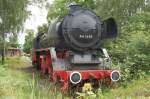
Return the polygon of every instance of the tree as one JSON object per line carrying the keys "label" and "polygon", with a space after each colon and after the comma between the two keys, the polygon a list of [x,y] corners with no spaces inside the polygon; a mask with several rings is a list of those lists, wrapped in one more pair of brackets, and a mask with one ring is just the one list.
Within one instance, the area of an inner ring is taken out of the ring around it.
{"label": "tree", "polygon": [[95,3],[96,0],[95,1],[93,0],[55,0],[51,6],[50,4],[49,11],[47,17],[47,18],[49,22],[54,19],[58,17],[62,18],[64,16],[68,13],[69,9],[68,5],[73,2],[75,2],[82,5],[83,6],[84,6],[90,9],[94,9],[96,4]]}
{"label": "tree", "polygon": [[12,34],[9,38],[9,43],[8,41],[9,47],[15,47],[15,48],[19,47],[18,40],[18,36],[15,32],[15,34]]}
{"label": "tree", "polygon": [[139,12],[141,12],[144,8],[145,4],[145,0],[97,0],[96,3],[97,4],[95,10],[95,12],[103,18],[112,17],[114,17],[118,23],[119,25],[120,26],[121,26],[127,23],[127,22],[129,18],[130,17],[134,15]]}
{"label": "tree", "polygon": [[38,30],[37,28],[38,32],[39,33],[47,33],[48,31],[48,25],[46,23],[41,26],[38,26]]}
{"label": "tree", "polygon": [[51,5],[50,6],[47,18],[48,20],[49,21],[50,21],[55,18],[60,17],[60,18],[67,14],[68,12],[68,4],[75,1],[77,3],[83,6],[84,7],[88,7],[86,8],[94,10],[95,13],[104,19],[108,18],[109,17],[113,17],[117,20],[118,26],[124,25],[128,20],[129,18],[130,17],[134,15],[139,12],[143,11],[145,7],[145,2],[149,3],[148,0],[55,0],[53,4]]}
{"label": "tree", "polygon": [[25,42],[23,46],[25,48],[23,49],[25,53],[29,54],[33,45],[34,34],[34,30],[30,29],[26,30]]}
{"label": "tree", "polygon": [[27,18],[29,13],[28,14],[27,8],[26,10],[28,3],[29,5],[29,0],[0,0],[0,17],[2,20],[2,24],[0,24],[0,35],[2,38],[2,64],[4,64],[5,56],[5,38],[6,34],[11,33],[19,33],[17,32],[21,30],[22,28],[23,30],[23,24],[26,19]]}

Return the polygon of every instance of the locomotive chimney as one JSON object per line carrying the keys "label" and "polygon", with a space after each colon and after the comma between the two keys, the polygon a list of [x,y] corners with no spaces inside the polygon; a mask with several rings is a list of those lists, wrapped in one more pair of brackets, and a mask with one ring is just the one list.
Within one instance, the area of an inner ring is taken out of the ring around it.
{"label": "locomotive chimney", "polygon": [[70,11],[72,12],[81,8],[81,6],[75,2],[73,2],[69,4]]}

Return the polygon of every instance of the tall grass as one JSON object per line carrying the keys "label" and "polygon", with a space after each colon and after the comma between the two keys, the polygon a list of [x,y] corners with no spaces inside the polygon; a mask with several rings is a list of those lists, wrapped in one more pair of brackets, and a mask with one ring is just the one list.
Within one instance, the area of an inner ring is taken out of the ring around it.
{"label": "tall grass", "polygon": [[4,66],[0,65],[0,99],[61,99],[62,97],[62,95],[57,89],[54,85],[49,82],[48,78],[41,78],[41,76],[40,74],[35,72],[31,73],[25,71],[22,69],[29,65],[25,58],[18,57],[14,57],[12,58],[7,58],[6,63]]}
{"label": "tall grass", "polygon": [[103,94],[101,98],[102,99],[117,99],[115,98],[120,99],[150,99],[150,78],[149,76],[144,79],[134,80],[126,85],[128,86],[126,87],[122,87],[124,86],[115,89],[111,89],[105,90],[104,89]]}
{"label": "tall grass", "polygon": [[[11,58],[7,58],[6,62],[7,62],[4,66],[0,65],[0,99],[71,99],[71,97],[63,96],[65,95],[61,94],[59,87],[56,86],[48,80],[48,78],[44,76],[44,77],[38,72],[30,72],[24,71],[23,67],[24,68],[28,67],[30,62],[26,58],[18,57],[15,57]],[[96,99],[150,99],[150,76],[147,76],[146,78],[138,80],[135,80],[127,84],[127,87],[111,88],[103,88],[102,91],[98,91],[96,94]],[[81,99],[93,99],[86,96],[85,97]]]}

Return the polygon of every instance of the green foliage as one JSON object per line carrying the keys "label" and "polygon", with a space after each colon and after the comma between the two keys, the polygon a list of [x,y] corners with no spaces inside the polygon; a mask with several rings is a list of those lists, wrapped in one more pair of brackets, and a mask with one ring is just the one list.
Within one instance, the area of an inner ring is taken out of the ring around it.
{"label": "green foliage", "polygon": [[1,49],[2,55],[2,64],[6,63],[5,62],[5,40],[6,34],[15,33],[17,33],[24,28],[23,27],[25,21],[29,14],[29,12],[27,10],[27,5],[29,4],[29,0],[0,0],[0,17],[1,21],[0,26],[0,35],[2,38],[2,43],[1,41],[2,45],[1,47],[2,51]]}
{"label": "green foliage", "polygon": [[48,31],[48,25],[46,24],[41,25],[43,26],[38,26],[38,33],[47,33]]}
{"label": "green foliage", "polygon": [[126,87],[122,87],[124,86],[118,88],[110,89],[106,91],[103,91],[103,93],[100,98],[97,99],[117,99],[115,98],[122,99],[129,99],[127,98],[132,99],[148,99],[150,96],[150,92],[149,88],[150,86],[149,82],[150,84],[150,80],[149,75],[147,78],[143,79],[134,80],[131,82],[127,82],[127,86]]}
{"label": "green foliage", "polygon": [[26,8],[29,2],[28,0],[0,0],[0,16],[2,20],[2,25],[0,25],[1,27],[0,26],[1,33],[5,33],[3,32],[7,33],[14,32],[18,31],[23,28],[23,24],[25,20],[28,16],[28,12]]}
{"label": "green foliage", "polygon": [[56,18],[59,17],[63,17],[68,11],[67,6],[66,8],[67,1],[65,0],[55,0],[53,4],[51,5],[50,6],[49,11],[47,17],[48,21],[52,21],[51,20]]}
{"label": "green foliage", "polygon": [[25,53],[29,54],[33,45],[34,34],[34,30],[30,29],[29,29],[27,30],[26,31],[25,42],[23,46],[24,46],[24,49],[23,49]]}
{"label": "green foliage", "polygon": [[19,47],[18,40],[18,35],[16,33],[12,34],[9,38],[9,40],[7,46],[7,47],[11,47],[18,48]]}
{"label": "green foliage", "polygon": [[48,20],[49,21],[50,21],[55,18],[59,17],[61,18],[67,14],[69,9],[68,5],[72,2],[75,2],[81,5],[86,8],[94,10],[99,16],[105,19],[109,17],[113,17],[118,20],[116,21],[119,23],[119,27],[120,25],[124,25],[127,22],[129,17],[135,15],[139,10],[139,12],[143,10],[145,7],[145,0],[114,0],[55,0],[53,4],[51,5],[50,6],[47,18]]}
{"label": "green foliage", "polygon": [[150,24],[150,18],[149,20],[150,14],[149,12],[143,12],[138,14],[137,14],[129,18],[129,20],[127,24],[121,27],[121,33],[117,39],[113,42],[109,42],[109,43],[110,44],[106,45],[110,50],[111,55],[114,61],[114,64],[119,66],[122,72],[122,80],[124,81],[128,81],[133,79],[137,79],[145,76],[144,75],[144,74],[149,72],[150,70],[150,49],[150,32],[149,28]]}
{"label": "green foliage", "polygon": [[93,0],[55,0],[51,6],[50,4],[49,11],[47,17],[47,18],[49,22],[54,19],[58,17],[61,18],[63,17],[68,13],[69,9],[69,4],[73,2],[75,2],[82,5],[83,6],[84,6],[90,9],[94,9],[96,4],[95,3]]}
{"label": "green foliage", "polygon": [[128,21],[129,17],[134,15],[139,11],[140,13],[141,9],[142,11],[145,5],[145,0],[96,0],[96,5],[97,3],[95,10],[95,12],[103,18],[106,18],[111,17],[115,18],[118,24],[119,24],[119,28],[122,24],[123,25]]}

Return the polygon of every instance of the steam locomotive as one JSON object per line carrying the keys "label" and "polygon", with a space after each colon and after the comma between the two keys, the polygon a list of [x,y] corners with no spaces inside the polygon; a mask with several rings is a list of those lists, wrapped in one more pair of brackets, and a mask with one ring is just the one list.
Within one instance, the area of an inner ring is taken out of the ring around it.
{"label": "steam locomotive", "polygon": [[57,19],[52,21],[50,26],[49,27],[48,33],[40,33],[35,37],[34,42],[33,58],[32,59],[33,64],[35,65],[37,69],[41,70],[42,73],[48,73],[48,74],[50,78],[53,82],[58,82],[62,83],[62,90],[69,90],[70,86],[78,86],[78,85],[82,86],[87,82],[94,81],[98,81],[104,79],[111,79],[111,81],[118,81],[120,77],[120,73],[116,70],[112,70],[111,67],[111,60],[105,48],[100,48],[98,44],[104,39],[116,37],[117,35],[117,26],[115,20],[112,18],[106,19],[108,20],[103,20],[93,12],[90,10],[86,8],[81,7],[80,5],[74,4],[69,6],[70,8],[70,12],[62,19]]}

